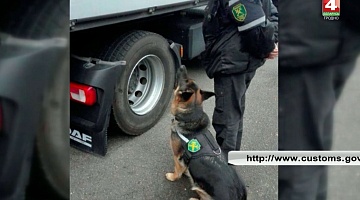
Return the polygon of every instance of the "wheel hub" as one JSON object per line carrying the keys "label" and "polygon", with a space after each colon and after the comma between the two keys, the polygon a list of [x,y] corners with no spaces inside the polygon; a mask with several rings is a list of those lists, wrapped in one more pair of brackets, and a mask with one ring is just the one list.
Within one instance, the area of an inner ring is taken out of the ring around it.
{"label": "wheel hub", "polygon": [[137,62],[133,69],[128,82],[128,102],[131,109],[135,114],[140,115],[144,115],[150,112],[156,105],[161,97],[162,91],[164,87],[165,77],[164,66],[160,58],[154,55],[146,55]]}

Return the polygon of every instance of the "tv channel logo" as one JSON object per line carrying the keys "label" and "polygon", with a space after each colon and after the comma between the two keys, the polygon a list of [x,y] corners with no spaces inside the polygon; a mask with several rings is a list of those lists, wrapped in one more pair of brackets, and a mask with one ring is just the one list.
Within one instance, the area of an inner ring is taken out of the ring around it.
{"label": "tv channel logo", "polygon": [[322,0],[322,15],[325,17],[339,17],[340,15],[340,0]]}

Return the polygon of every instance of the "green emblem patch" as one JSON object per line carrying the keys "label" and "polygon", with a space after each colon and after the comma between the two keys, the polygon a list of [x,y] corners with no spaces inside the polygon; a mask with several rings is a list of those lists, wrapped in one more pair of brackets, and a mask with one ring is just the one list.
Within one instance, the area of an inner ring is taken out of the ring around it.
{"label": "green emblem patch", "polygon": [[201,146],[197,139],[193,139],[189,141],[188,144],[188,151],[189,151],[193,153],[194,153],[200,150]]}
{"label": "green emblem patch", "polygon": [[243,22],[245,20],[247,13],[245,6],[242,4],[240,3],[236,5],[232,8],[232,13],[234,17],[237,21]]}

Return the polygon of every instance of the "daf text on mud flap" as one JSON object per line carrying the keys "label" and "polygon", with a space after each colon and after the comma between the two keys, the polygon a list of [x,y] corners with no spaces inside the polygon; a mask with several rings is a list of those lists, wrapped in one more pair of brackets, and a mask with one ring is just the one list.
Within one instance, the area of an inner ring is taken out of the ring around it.
{"label": "daf text on mud flap", "polygon": [[92,143],[92,137],[83,133],[81,133],[77,130],[74,129],[73,132],[70,128],[70,139],[71,139],[82,144],[87,146],[91,148],[92,146],[91,141]]}

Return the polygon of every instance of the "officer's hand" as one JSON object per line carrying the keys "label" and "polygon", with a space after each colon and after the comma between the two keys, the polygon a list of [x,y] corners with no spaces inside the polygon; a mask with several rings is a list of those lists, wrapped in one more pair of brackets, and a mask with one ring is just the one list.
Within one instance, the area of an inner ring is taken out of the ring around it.
{"label": "officer's hand", "polygon": [[275,48],[274,49],[269,55],[266,59],[273,59],[277,57],[278,55],[278,44],[275,44]]}

